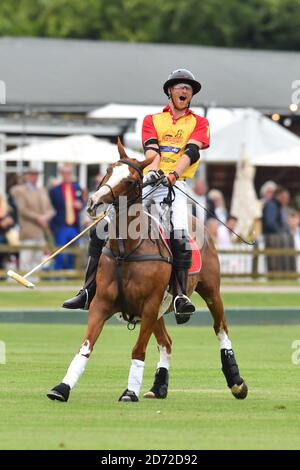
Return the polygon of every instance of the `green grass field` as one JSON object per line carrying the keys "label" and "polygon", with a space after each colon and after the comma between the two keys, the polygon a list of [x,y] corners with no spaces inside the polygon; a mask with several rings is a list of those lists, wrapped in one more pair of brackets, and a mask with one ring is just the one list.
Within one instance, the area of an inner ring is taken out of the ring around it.
{"label": "green grass field", "polygon": [[[12,309],[19,308],[24,309],[33,308],[56,309],[60,307],[64,300],[74,295],[76,291],[53,291],[47,292],[36,290],[30,290],[26,289],[16,292],[12,292],[8,290],[0,293],[0,309]],[[223,293],[222,296],[225,307],[288,307],[300,307],[300,289],[298,293],[280,293],[276,292],[267,294],[262,292],[260,293],[245,292],[235,293]],[[200,298],[198,294],[194,294],[193,299],[198,308],[206,308],[204,301]]]}
{"label": "green grass field", "polygon": [[[231,327],[231,336],[242,376],[248,381],[249,397],[243,401],[234,399],[226,386],[220,367],[218,345],[212,330],[206,327],[170,328],[174,344],[169,395],[166,400],[142,400],[138,403],[122,404],[116,401],[126,386],[130,360],[130,353],[138,331],[130,332],[123,326],[107,326],[97,344],[87,369],[78,386],[73,392],[68,403],[52,402],[46,396],[47,391],[61,380],[69,363],[80,344],[84,331],[83,326],[55,325],[44,325],[0,324],[0,340],[5,341],[7,350],[7,363],[0,366],[0,449],[7,449],[248,449],[300,449],[300,366],[291,364],[292,341],[300,338],[300,327],[290,326]],[[146,391],[151,384],[157,359],[157,355],[154,340],[149,345],[142,391]]]}

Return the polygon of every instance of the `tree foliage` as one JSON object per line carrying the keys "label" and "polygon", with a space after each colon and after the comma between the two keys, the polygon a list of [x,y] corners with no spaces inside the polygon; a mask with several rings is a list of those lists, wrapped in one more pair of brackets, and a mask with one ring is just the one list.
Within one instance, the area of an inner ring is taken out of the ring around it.
{"label": "tree foliage", "polygon": [[243,2],[239,0],[209,0],[205,1],[195,0],[10,0],[0,2],[0,36],[27,36],[113,40],[140,42],[173,43],[233,47],[271,49],[300,50],[300,0],[247,0]]}

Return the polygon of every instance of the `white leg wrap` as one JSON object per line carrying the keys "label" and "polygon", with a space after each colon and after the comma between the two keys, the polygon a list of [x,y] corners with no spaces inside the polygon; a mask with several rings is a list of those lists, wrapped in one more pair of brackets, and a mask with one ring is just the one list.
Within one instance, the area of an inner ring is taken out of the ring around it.
{"label": "white leg wrap", "polygon": [[129,374],[128,381],[128,390],[133,391],[134,391],[137,397],[139,396],[140,390],[142,383],[143,378],[144,366],[145,365],[144,361],[136,360],[133,359]]}
{"label": "white leg wrap", "polygon": [[160,354],[160,360],[157,364],[157,368],[166,368],[168,371],[170,367],[170,364],[171,354],[168,354],[165,346],[158,345],[158,347]]}
{"label": "white leg wrap", "polygon": [[86,367],[88,360],[88,358],[79,354],[77,354],[72,361],[67,371],[67,373],[63,379],[62,382],[70,386],[71,389],[73,389],[77,383],[79,379],[83,373]]}
{"label": "white leg wrap", "polygon": [[83,373],[86,367],[89,357],[86,357],[86,355],[90,355],[91,352],[90,347],[90,343],[87,339],[81,347],[79,352],[74,358],[70,364],[69,369],[68,367],[67,373],[63,379],[62,382],[70,386],[71,389],[73,389],[77,383],[79,379]]}
{"label": "white leg wrap", "polygon": [[227,335],[224,330],[220,330],[219,334],[218,332],[218,337],[220,344],[220,350],[223,349],[232,349],[231,341],[229,339]]}

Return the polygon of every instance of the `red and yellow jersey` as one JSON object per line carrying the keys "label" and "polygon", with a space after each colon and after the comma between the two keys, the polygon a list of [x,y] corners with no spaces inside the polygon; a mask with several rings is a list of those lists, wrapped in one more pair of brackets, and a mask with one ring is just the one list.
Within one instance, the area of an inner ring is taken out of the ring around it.
{"label": "red and yellow jersey", "polygon": [[[176,120],[173,115],[170,106],[166,106],[161,113],[146,116],[143,121],[142,134],[142,139],[143,145],[150,139],[154,138],[158,140],[161,156],[159,168],[163,170],[166,174],[169,173],[175,169],[179,160],[184,153],[187,143],[192,139],[202,142],[202,149],[208,148],[210,143],[210,133],[208,120],[195,114],[188,108],[185,114]],[[193,178],[199,164],[199,160],[188,167],[183,174],[180,179]]]}

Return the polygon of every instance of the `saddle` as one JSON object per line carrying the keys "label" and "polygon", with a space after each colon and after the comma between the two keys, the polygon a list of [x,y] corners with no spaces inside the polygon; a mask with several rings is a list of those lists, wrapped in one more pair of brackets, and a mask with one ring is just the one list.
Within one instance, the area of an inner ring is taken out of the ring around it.
{"label": "saddle", "polygon": [[[192,263],[190,268],[189,269],[189,275],[192,274],[196,274],[200,272],[202,267],[202,263],[201,252],[197,244],[196,240],[192,239],[189,239],[190,248],[192,252]],[[162,226],[160,224],[159,229],[161,237],[161,238],[166,247],[169,251],[172,256],[172,251],[171,246],[169,240],[166,236]]]}

